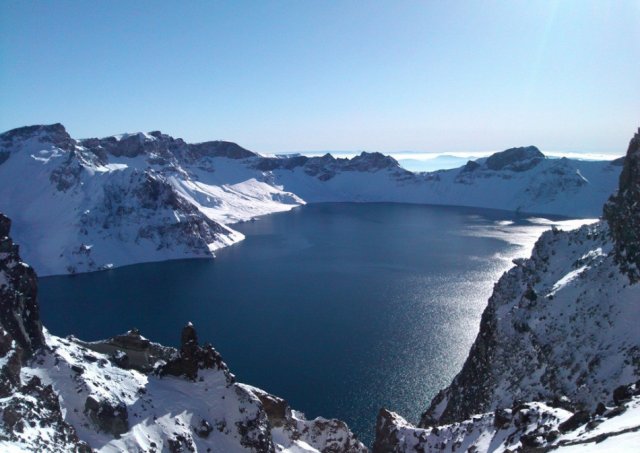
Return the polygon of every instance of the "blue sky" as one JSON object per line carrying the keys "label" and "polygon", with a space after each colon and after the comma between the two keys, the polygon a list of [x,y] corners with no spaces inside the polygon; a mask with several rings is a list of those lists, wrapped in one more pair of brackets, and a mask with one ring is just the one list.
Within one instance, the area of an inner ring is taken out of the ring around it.
{"label": "blue sky", "polygon": [[552,1],[456,2],[265,1],[201,2],[84,1],[18,2],[6,0],[0,3],[0,131],[28,124],[62,122],[74,137],[103,136],[128,131],[159,130],[192,141],[227,139],[259,152],[303,150],[414,150],[438,152],[499,150],[512,146],[534,144],[545,150],[575,150],[622,154],[640,119],[640,1]]}

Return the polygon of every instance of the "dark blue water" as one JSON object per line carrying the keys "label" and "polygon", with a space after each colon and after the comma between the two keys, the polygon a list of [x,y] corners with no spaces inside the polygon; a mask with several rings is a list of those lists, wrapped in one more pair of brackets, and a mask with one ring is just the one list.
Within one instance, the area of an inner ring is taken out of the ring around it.
{"label": "dark blue water", "polygon": [[219,252],[216,260],[185,260],[131,266],[103,272],[40,279],[40,297],[43,322],[56,335],[72,334],[87,340],[105,338],[137,326],[151,340],[177,346],[182,325],[193,320],[202,341],[210,341],[219,350],[240,381],[256,385],[287,399],[293,407],[309,415],[343,418],[364,441],[371,441],[377,410],[383,405],[415,421],[437,391],[448,384],[460,367],[477,332],[480,316],[495,280],[509,265],[508,257],[524,252],[514,243],[531,241],[522,234],[529,222],[501,211],[394,204],[316,204],[237,226],[247,240]]}

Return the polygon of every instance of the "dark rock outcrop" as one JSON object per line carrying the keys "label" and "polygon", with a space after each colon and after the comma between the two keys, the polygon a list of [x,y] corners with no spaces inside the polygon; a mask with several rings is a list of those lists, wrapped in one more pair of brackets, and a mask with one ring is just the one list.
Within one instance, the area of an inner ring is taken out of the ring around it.
{"label": "dark rock outcrop", "polygon": [[472,172],[476,170],[481,167],[481,165],[475,161],[469,160],[462,169],[461,172]]}
{"label": "dark rock outcrop", "polygon": [[226,141],[209,141],[206,142],[189,145],[189,150],[195,158],[208,157],[225,157],[231,159],[243,159],[257,156],[256,154],[246,149],[235,143]]}
{"label": "dark rock outcrop", "polygon": [[153,159],[155,163],[164,164],[175,159],[181,159],[191,162],[206,157],[224,157],[232,159],[243,159],[257,156],[256,154],[232,142],[218,140],[192,144],[188,144],[182,138],[174,138],[159,131],[153,131],[147,134],[140,133],[100,138],[82,139],[79,143],[106,163],[109,155],[116,157],[134,157],[145,155]]}
{"label": "dark rock outcrop", "polygon": [[377,416],[375,432],[375,440],[372,448],[373,453],[396,453],[400,451],[398,440],[396,436],[397,426],[402,424],[403,420],[394,413],[384,408],[381,408]]}
{"label": "dark rock outcrop", "polygon": [[91,394],[85,401],[85,411],[100,430],[112,434],[116,438],[128,431],[129,427],[127,406],[121,402],[114,402],[102,399]]}
{"label": "dark rock outcrop", "polygon": [[[627,428],[621,429],[613,422],[599,432],[593,429],[637,406],[639,390],[636,384],[626,385],[624,391],[629,397],[621,404],[609,409],[599,404],[599,410],[592,414],[587,411],[558,409],[541,402],[515,403],[512,408],[497,410],[493,413],[476,414],[471,418],[454,423],[427,428],[417,428],[397,414],[384,409],[379,412],[377,423],[376,440],[373,446],[373,453],[435,452],[490,452],[494,451],[539,453],[560,450],[564,447],[575,446],[590,446],[597,449],[598,444],[607,438],[621,436],[638,431],[640,426],[628,418],[622,423]],[[604,451],[614,450],[603,445],[600,449]]]}
{"label": "dark rock outcrop", "polygon": [[588,411],[578,411],[566,421],[559,425],[559,430],[562,434],[571,431],[572,431],[585,424],[590,420],[590,415]]}
{"label": "dark rock outcrop", "polygon": [[[20,375],[23,364],[46,346],[39,315],[39,307],[37,301],[37,281],[35,273],[32,268],[21,262],[17,247],[9,236],[11,221],[0,213],[0,364],[0,441],[13,442],[28,446],[34,451],[63,451],[90,452],[89,446],[78,438],[75,429],[64,420],[58,397],[50,385],[44,385],[38,377],[31,377],[26,384],[22,384]],[[35,426],[49,429],[50,435],[46,437],[35,436],[29,431]]]}
{"label": "dark rock outcrop", "polygon": [[0,213],[0,324],[18,345],[26,357],[32,356],[33,352],[44,345],[44,339],[37,300],[37,277],[34,270],[20,260],[18,246],[14,244],[9,235],[11,224],[10,219]]}
{"label": "dark rock outcrop", "polygon": [[484,163],[490,170],[508,170],[520,172],[528,170],[539,164],[545,157],[543,153],[535,146],[529,146],[527,147],[521,147],[511,148],[504,151],[492,154]]}
{"label": "dark rock outcrop", "polygon": [[398,168],[399,164],[393,157],[377,152],[363,152],[349,160],[348,169],[352,171],[376,171],[388,168]]}
{"label": "dark rock outcrop", "polygon": [[0,134],[0,151],[8,150],[15,147],[22,142],[29,139],[36,138],[42,142],[47,142],[52,144],[59,148],[67,150],[72,149],[75,142],[70,136],[62,124],[56,123],[49,125],[36,125],[17,128]]}
{"label": "dark rock outcrop", "polygon": [[622,271],[627,274],[631,282],[640,282],[640,128],[630,142],[625,159],[619,182],[619,188],[616,194],[611,197],[604,207],[604,217],[609,224],[611,235],[615,244],[615,258]]}
{"label": "dark rock outcrop", "polygon": [[202,347],[198,345],[197,333],[192,323],[188,323],[183,329],[181,335],[181,346],[176,357],[170,360],[159,369],[159,375],[164,375],[183,376],[194,381],[198,375],[198,370],[214,368],[225,371],[229,380],[232,379],[227,366],[223,361],[221,356],[209,343]]}
{"label": "dark rock outcrop", "polygon": [[291,410],[286,401],[283,399],[270,394],[259,394],[258,396],[272,426],[279,426],[283,424],[291,414]]}
{"label": "dark rock outcrop", "polygon": [[[23,445],[28,444],[30,451],[71,451],[79,453],[88,453],[92,451],[89,445],[79,439],[75,429],[64,420],[57,395],[51,386],[44,386],[37,377],[33,377],[26,385],[15,389],[11,397],[5,399],[0,405],[1,420],[0,441],[15,442]],[[29,430],[37,425],[41,428],[48,428],[49,436],[29,436]]]}
{"label": "dark rock outcrop", "polygon": [[367,449],[351,432],[348,427],[343,421],[335,419],[326,419],[319,417],[313,420],[302,420],[299,413],[295,413],[284,399],[275,396],[255,387],[243,386],[243,390],[249,392],[260,401],[261,407],[265,414],[271,429],[278,429],[290,439],[299,440],[317,448],[323,453],[367,453]]}
{"label": "dark rock outcrop", "polygon": [[141,133],[129,134],[125,134],[121,136],[113,136],[102,138],[93,138],[81,140],[79,143],[89,151],[106,160],[108,155],[116,157],[136,157],[142,155],[146,155],[160,159],[165,162],[171,160],[175,155],[184,153],[187,146],[185,142],[179,138],[175,139],[158,131],[148,135]]}

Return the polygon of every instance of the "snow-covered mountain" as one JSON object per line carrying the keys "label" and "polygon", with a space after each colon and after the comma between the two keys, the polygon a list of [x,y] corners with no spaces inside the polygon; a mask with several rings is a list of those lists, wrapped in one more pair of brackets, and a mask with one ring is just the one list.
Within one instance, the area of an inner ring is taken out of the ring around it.
{"label": "snow-covered mountain", "polygon": [[[377,420],[374,452],[441,451],[635,451],[640,443],[640,329],[640,132],[631,140],[616,192],[605,205],[603,221],[567,232],[554,229],[542,234],[529,259],[520,259],[498,281],[481,320],[480,331],[460,374],[434,399],[417,426],[383,408]],[[50,335],[41,325],[37,300],[37,279],[33,268],[21,261],[17,246],[9,236],[10,220],[0,214],[0,450],[5,451],[145,451],[366,452],[342,421],[321,419],[307,420],[279,398],[237,381],[212,345],[199,346],[193,325],[183,328],[179,351],[151,342],[134,331],[95,343]],[[105,244],[139,246],[128,234],[138,233],[137,242],[188,251],[211,246],[211,240],[234,233],[206,213],[209,207],[219,216],[249,215],[236,207],[248,205],[289,207],[283,197],[294,205],[302,201],[278,184],[286,177],[309,188],[348,176],[363,185],[368,177],[391,181],[429,180],[434,174],[416,175],[401,171],[390,157],[368,154],[352,160],[294,158],[286,159],[263,158],[226,142],[192,145],[157,134],[124,136],[93,141],[72,141],[61,127],[54,126],[4,134],[0,171],[29,164],[32,178],[25,182],[10,172],[2,173],[26,192],[24,214],[36,219],[43,207],[54,226],[58,218],[73,219],[79,202],[98,211],[85,213],[87,232],[75,233],[76,223],[59,223],[70,230],[52,231],[24,228],[26,235],[47,244],[47,233],[61,244],[74,234],[103,238]],[[533,148],[518,148],[501,153],[449,173],[472,185],[512,177],[548,175],[543,166],[566,165],[564,161],[548,162]],[[230,193],[219,210],[210,207],[216,188]],[[166,229],[172,214],[187,226],[185,231]],[[216,176],[228,181],[232,174],[239,175],[237,187],[214,184]],[[178,242],[172,235],[188,233],[194,242]],[[91,256],[93,248],[86,243],[81,256]],[[46,200],[26,202],[36,194]],[[243,179],[259,173],[264,179]],[[603,174],[617,173],[612,165]],[[337,187],[328,184],[326,195]],[[210,178],[206,185],[198,175]]]}
{"label": "snow-covered mountain", "polygon": [[322,156],[263,157],[232,143],[219,141],[191,144],[158,132],[126,134],[98,139],[73,140],[61,124],[18,128],[0,135],[0,207],[14,222],[13,236],[23,245],[22,255],[42,275],[84,272],[142,262],[195,257],[211,257],[216,249],[241,240],[243,235],[233,230],[233,223],[292,208],[308,202],[345,201],[368,202],[381,201],[486,207],[534,213],[584,217],[597,217],[602,204],[615,189],[622,161],[592,162],[564,159],[548,159],[534,147],[510,149],[456,169],[425,173],[412,173],[401,168],[393,158],[377,153],[363,153],[351,159]]}
{"label": "snow-covered mountain", "polygon": [[212,345],[199,346],[194,326],[188,324],[182,331],[180,351],[153,343],[134,331],[100,342],[86,343],[71,337],[65,339],[50,335],[40,324],[37,299],[37,278],[32,268],[20,260],[17,247],[9,236],[10,220],[0,213],[0,450],[4,452],[28,451],[33,452],[118,452],[125,451],[168,452],[365,452],[365,448],[341,421],[320,418],[306,420],[303,414],[291,409],[284,400],[254,387],[238,383]]}
{"label": "snow-covered mountain", "polygon": [[502,451],[531,448],[546,451],[573,446],[581,451],[632,451],[640,446],[640,278],[640,130],[630,142],[618,191],[605,205],[605,220],[568,232],[553,229],[544,233],[535,245],[531,258],[515,260],[515,266],[500,278],[482,316],[480,330],[462,369],[450,385],[436,396],[416,427],[392,412],[384,410],[379,413],[375,451]]}

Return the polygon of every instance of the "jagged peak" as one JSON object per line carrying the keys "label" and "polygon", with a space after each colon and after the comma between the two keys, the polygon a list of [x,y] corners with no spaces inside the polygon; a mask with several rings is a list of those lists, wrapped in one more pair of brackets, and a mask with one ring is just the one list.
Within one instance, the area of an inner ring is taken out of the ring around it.
{"label": "jagged peak", "polygon": [[391,168],[400,167],[399,163],[392,157],[388,155],[383,154],[379,152],[369,152],[363,151],[358,155],[357,155],[351,159],[351,164],[358,165],[365,164],[369,166],[376,169]]}

